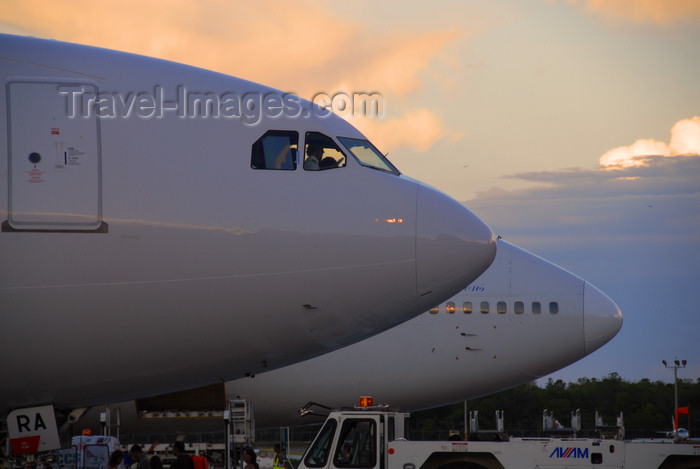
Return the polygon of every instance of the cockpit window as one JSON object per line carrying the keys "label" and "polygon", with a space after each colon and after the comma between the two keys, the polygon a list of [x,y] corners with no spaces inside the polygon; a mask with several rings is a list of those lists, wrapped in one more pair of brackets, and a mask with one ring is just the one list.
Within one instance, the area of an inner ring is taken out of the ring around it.
{"label": "cockpit window", "polygon": [[361,165],[399,175],[400,173],[397,168],[371,143],[367,140],[343,137],[338,137],[338,139],[345,147],[358,161]]}
{"label": "cockpit window", "polygon": [[298,133],[294,131],[270,130],[254,143],[252,147],[251,162],[251,167],[255,169],[286,170],[295,170],[297,165],[296,159],[298,144]]}
{"label": "cockpit window", "polygon": [[346,165],[346,158],[336,143],[329,137],[318,132],[307,132],[305,138],[305,150],[304,169],[310,171],[315,171],[345,167]]}

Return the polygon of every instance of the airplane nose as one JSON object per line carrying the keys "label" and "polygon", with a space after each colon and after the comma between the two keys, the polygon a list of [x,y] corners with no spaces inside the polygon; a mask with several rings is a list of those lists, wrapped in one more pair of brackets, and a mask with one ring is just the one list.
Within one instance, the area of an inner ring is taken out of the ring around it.
{"label": "airplane nose", "polygon": [[421,184],[418,191],[416,238],[416,262],[417,290],[421,309],[426,310],[454,295],[478,277],[493,261],[496,251],[496,243],[494,234],[486,224],[464,206],[448,196],[436,190]]}
{"label": "airplane nose", "polygon": [[618,306],[606,295],[598,289],[586,281],[584,287],[584,331],[585,353],[589,354],[611,340],[621,328],[623,320],[621,312]]}

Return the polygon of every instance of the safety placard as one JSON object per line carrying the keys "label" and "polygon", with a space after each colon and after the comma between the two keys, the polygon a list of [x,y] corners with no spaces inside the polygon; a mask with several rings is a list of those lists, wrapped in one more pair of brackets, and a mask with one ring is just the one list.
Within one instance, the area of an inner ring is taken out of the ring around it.
{"label": "safety placard", "polygon": [[18,409],[10,412],[7,418],[7,423],[13,454],[19,454],[34,453],[34,452],[51,450],[60,448],[60,444],[53,406],[48,405],[37,407]]}

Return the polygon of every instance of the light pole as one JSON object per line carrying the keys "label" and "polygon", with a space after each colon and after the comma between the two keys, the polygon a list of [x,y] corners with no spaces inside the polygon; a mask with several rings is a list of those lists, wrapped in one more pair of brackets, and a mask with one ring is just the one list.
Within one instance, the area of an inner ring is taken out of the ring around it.
{"label": "light pole", "polygon": [[666,360],[662,360],[663,365],[667,368],[673,368],[674,372],[674,427],[675,439],[678,439],[678,423],[677,418],[678,400],[677,377],[677,370],[680,368],[685,368],[688,361],[684,360],[679,361],[676,356],[674,360],[673,365],[669,365]]}

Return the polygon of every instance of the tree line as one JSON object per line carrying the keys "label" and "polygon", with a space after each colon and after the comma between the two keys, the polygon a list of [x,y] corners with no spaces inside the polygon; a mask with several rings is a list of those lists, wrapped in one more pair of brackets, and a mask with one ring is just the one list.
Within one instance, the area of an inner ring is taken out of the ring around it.
{"label": "tree line", "polygon": [[[637,382],[624,381],[616,372],[604,378],[580,378],[574,384],[550,379],[544,387],[539,387],[533,382],[467,402],[467,412],[478,411],[479,429],[496,429],[495,411],[500,410],[504,413],[505,433],[514,436],[536,436],[542,434],[542,419],[544,409],[553,412],[555,418],[565,427],[570,427],[570,414],[580,408],[582,430],[577,436],[586,437],[595,437],[595,411],[602,416],[605,425],[615,425],[618,413],[623,413],[626,438],[659,437],[659,431],[671,431],[674,412],[674,384],[644,379]],[[464,431],[464,402],[448,406],[412,413],[410,430],[412,439],[446,439],[450,430]],[[679,426],[689,430],[691,437],[700,437],[700,377],[694,382],[687,378],[678,381],[678,407],[689,407],[689,415],[680,417]]]}

